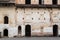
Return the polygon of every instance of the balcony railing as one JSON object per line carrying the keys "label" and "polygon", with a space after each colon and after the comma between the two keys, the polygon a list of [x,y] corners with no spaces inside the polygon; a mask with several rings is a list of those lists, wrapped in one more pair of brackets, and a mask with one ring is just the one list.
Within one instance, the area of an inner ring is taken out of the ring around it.
{"label": "balcony railing", "polygon": [[11,0],[9,0],[0,0],[0,2],[7,2]]}
{"label": "balcony railing", "polygon": [[34,4],[36,5],[32,4],[28,4],[30,5],[24,4],[16,4],[17,7],[19,7],[23,8],[21,7],[26,8],[60,8],[60,5],[46,5],[42,4],[44,5]]}
{"label": "balcony railing", "polygon": [[15,3],[15,0],[0,0],[0,3]]}

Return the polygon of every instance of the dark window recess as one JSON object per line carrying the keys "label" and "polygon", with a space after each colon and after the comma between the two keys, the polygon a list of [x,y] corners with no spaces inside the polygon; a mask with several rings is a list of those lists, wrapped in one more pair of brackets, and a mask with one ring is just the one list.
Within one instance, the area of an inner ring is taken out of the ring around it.
{"label": "dark window recess", "polygon": [[32,19],[33,21],[33,18]]}
{"label": "dark window recess", "polygon": [[30,37],[31,35],[31,25],[26,25],[25,30],[25,35],[26,37]]}
{"label": "dark window recess", "polygon": [[58,25],[53,25],[53,36],[58,36]]}
{"label": "dark window recess", "polygon": [[23,19],[24,21],[24,18]]}
{"label": "dark window recess", "polygon": [[4,18],[4,24],[8,24],[8,17],[6,15]]}
{"label": "dark window recess", "polygon": [[57,0],[52,0],[53,5],[57,5]]}
{"label": "dark window recess", "polygon": [[18,34],[21,34],[21,26],[19,26],[18,29]]}
{"label": "dark window recess", "polygon": [[31,4],[31,0],[25,0],[25,4]]}
{"label": "dark window recess", "polygon": [[42,4],[42,0],[39,0],[39,4]]}

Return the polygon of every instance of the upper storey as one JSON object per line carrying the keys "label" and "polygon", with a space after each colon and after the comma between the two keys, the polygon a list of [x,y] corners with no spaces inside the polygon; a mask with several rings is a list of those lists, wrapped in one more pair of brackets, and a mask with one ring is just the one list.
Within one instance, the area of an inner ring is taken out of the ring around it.
{"label": "upper storey", "polygon": [[60,0],[16,0],[16,5],[20,7],[60,7]]}
{"label": "upper storey", "polygon": [[0,4],[3,3],[15,3],[15,0],[0,0]]}
{"label": "upper storey", "polygon": [[2,3],[4,5],[7,3],[9,6],[9,3],[12,3],[16,4],[17,7],[39,7],[37,8],[42,7],[57,7],[58,8],[59,7],[60,9],[60,0],[0,0],[0,5]]}

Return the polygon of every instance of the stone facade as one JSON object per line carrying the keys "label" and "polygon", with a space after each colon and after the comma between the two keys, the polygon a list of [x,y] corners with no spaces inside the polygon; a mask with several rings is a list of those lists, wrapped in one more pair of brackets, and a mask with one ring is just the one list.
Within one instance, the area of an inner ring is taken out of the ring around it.
{"label": "stone facade", "polygon": [[[15,7],[0,7],[0,24],[1,28],[0,26],[0,31],[2,34],[1,33],[2,37],[4,36],[3,33],[4,35],[3,30],[6,29],[8,30],[8,37],[11,37],[18,36],[18,27],[21,26],[21,36],[25,36],[25,27],[26,25],[30,25],[31,27],[31,36],[38,36],[49,35],[53,35],[53,25],[56,25],[54,24],[58,25],[58,30],[60,30],[59,27],[60,29],[59,24],[60,26],[59,20],[60,22],[60,16],[59,18],[60,14],[60,9],[56,9],[54,8],[50,9],[46,8],[19,8],[15,9]],[[4,16],[8,16],[9,22],[8,24],[4,24]],[[60,32],[58,31],[59,36],[60,34]]]}
{"label": "stone facade", "polygon": [[[37,8],[31,8],[29,7],[29,8],[26,8],[24,7],[24,8],[16,7],[16,6],[2,6],[0,7],[0,35],[1,35],[1,37],[7,36],[7,37],[16,37],[17,36],[17,37],[21,37],[21,36],[51,36],[51,35],[53,36],[54,35],[57,36],[60,35],[60,8],[39,8],[37,7]],[[44,0],[44,3],[45,5],[51,5],[52,4],[52,0]],[[16,0],[16,3],[15,4],[25,4],[25,0]],[[39,4],[39,0],[31,0],[31,4],[35,5],[35,4],[38,5]],[[59,0],[57,1],[59,5],[60,4]],[[8,22],[8,23],[5,23],[5,22]],[[54,34],[54,32],[56,33]],[[43,2],[42,3],[43,4]],[[57,29],[55,30],[55,29]],[[21,6],[21,5],[20,5]],[[56,31],[56,32],[55,31]]]}

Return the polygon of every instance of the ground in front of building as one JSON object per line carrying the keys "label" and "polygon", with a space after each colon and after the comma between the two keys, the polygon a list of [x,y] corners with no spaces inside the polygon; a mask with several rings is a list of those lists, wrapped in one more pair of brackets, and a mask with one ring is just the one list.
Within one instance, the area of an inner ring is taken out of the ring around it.
{"label": "ground in front of building", "polygon": [[5,37],[7,38],[1,38],[0,40],[60,40],[60,37],[26,37],[14,38],[9,38]]}

